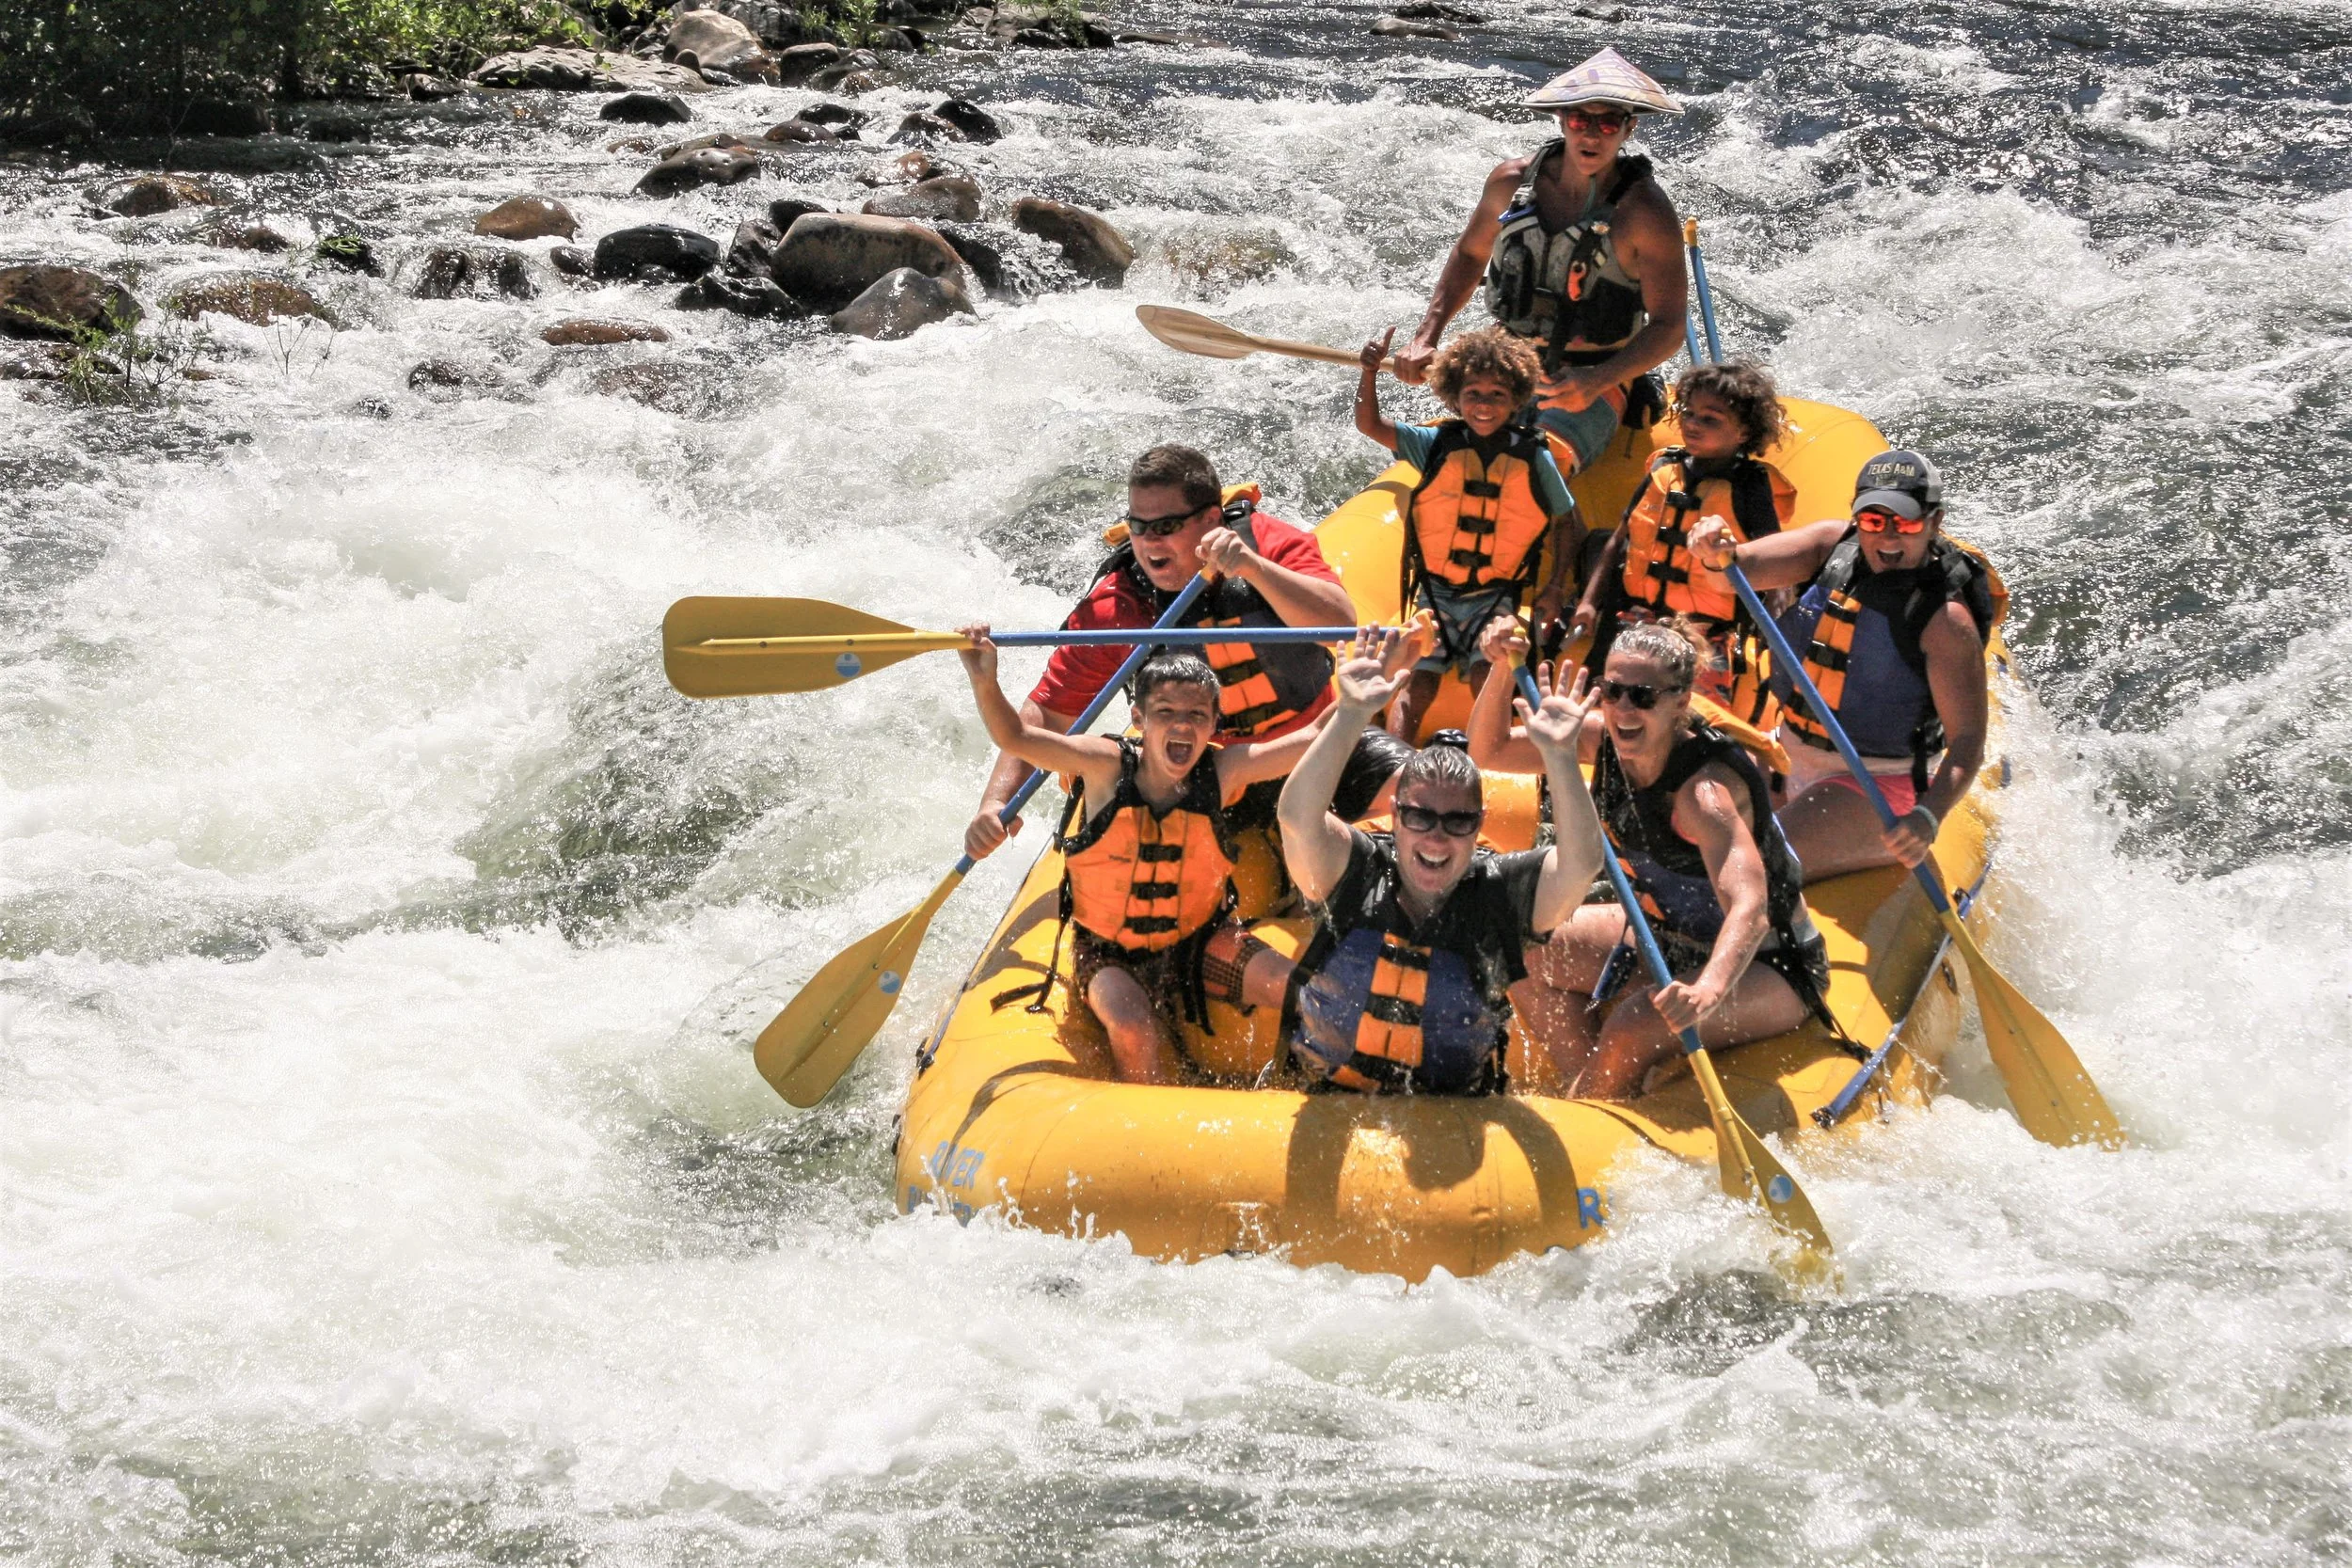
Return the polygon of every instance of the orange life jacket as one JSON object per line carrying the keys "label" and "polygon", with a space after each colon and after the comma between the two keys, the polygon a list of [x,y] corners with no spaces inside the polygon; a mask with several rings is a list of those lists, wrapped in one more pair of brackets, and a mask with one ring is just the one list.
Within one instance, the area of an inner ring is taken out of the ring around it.
{"label": "orange life jacket", "polygon": [[1468,426],[1457,419],[1442,421],[1425,470],[1408,500],[1411,552],[1421,574],[1463,588],[1526,582],[1534,578],[1552,519],[1535,493],[1534,479],[1536,464],[1554,464],[1545,435],[1524,426],[1506,426],[1501,450],[1483,457]]}
{"label": "orange life jacket", "polygon": [[1735,458],[1720,471],[1699,475],[1694,486],[1684,449],[1670,446],[1658,454],[1626,515],[1627,544],[1621,582],[1627,601],[1660,617],[1685,613],[1717,628],[1731,626],[1739,612],[1738,599],[1726,578],[1692,561],[1688,542],[1704,516],[1722,517],[1740,543],[1779,531],[1794,518],[1795,488],[1776,468],[1750,457]]}
{"label": "orange life jacket", "polygon": [[1098,815],[1077,805],[1085,825],[1061,838],[1070,918],[1096,936],[1133,951],[1157,951],[1177,945],[1212,924],[1232,906],[1230,877],[1239,856],[1225,823],[1216,761],[1218,747],[1209,746],[1188,774],[1179,801],[1162,814],[1146,802],[1136,784],[1141,745],[1122,736],[1120,780],[1108,808]]}

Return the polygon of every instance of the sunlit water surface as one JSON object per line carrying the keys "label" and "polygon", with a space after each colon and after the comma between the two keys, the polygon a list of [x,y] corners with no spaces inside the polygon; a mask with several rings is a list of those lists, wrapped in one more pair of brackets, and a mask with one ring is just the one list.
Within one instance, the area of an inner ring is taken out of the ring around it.
{"label": "sunlit water surface", "polygon": [[[1134,12],[1223,48],[936,58],[874,98],[892,115],[961,88],[1009,122],[1003,143],[957,151],[998,199],[1033,189],[1104,209],[1145,252],[1125,291],[1064,293],[882,345],[675,310],[650,288],[453,303],[321,275],[343,331],[218,329],[209,381],[135,414],[0,389],[0,1549],[8,1561],[529,1563],[2323,1562],[2352,1555],[2351,727],[2352,445],[2352,24],[2337,5],[1656,7],[1617,26],[1510,0],[1460,44],[1372,40],[1369,7]],[[813,594],[922,624],[1046,625],[1084,578],[1127,459],[1155,439],[1196,441],[1295,519],[1319,516],[1380,467],[1347,423],[1348,376],[1311,365],[1181,360],[1134,327],[1137,300],[1196,302],[1254,328],[1343,343],[1412,316],[1483,170],[1540,135],[1511,98],[1605,40],[1665,70],[1692,109],[1652,141],[1681,203],[1706,220],[1730,341],[1946,462],[1958,530],[1995,550],[2018,596],[2011,641],[2039,704],[2014,719],[1995,953],[2068,1033],[2137,1138],[2128,1154],[2052,1151],[2019,1131],[1974,1044],[1937,1106],[1794,1158],[1846,1260],[1842,1298],[1791,1300],[1764,1270],[1761,1225],[1668,1160],[1627,1172],[1608,1243],[1419,1288],[1261,1259],[1167,1267],[1124,1249],[889,1212],[889,1141],[917,1035],[1003,906],[1024,857],[999,856],[946,908],[895,1022],[827,1105],[792,1113],[752,1072],[749,1038],[824,956],[916,898],[950,858],[988,752],[952,665],[915,664],[819,699],[689,705],[662,684],[653,629],[670,599],[694,591]],[[293,169],[222,176],[288,222],[355,216],[397,261],[522,189],[561,196],[594,234],[656,214],[720,235],[787,186],[843,200],[872,154],[805,155],[791,177],[648,205],[588,99],[386,112],[373,143]],[[220,261],[181,217],[94,223],[77,195],[108,168],[26,161],[0,172],[0,261],[75,258],[134,272],[147,298]],[[660,320],[675,342],[559,357],[537,329],[575,313]],[[647,357],[692,367],[675,413],[596,391],[596,370]],[[428,403],[405,379],[429,356],[496,368],[514,393]],[[749,89],[699,101],[706,124],[762,126],[814,95]]]}

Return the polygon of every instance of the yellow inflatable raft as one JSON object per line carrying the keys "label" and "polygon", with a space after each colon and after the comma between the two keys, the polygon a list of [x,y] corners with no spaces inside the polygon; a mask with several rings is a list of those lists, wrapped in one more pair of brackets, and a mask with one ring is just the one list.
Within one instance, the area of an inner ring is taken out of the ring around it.
{"label": "yellow inflatable raft", "polygon": [[[1694,1082],[1677,1067],[1634,1103],[1606,1103],[1518,1094],[1471,1099],[1301,1092],[1281,1083],[1274,1017],[1212,1006],[1209,1033],[1186,1027],[1184,1047],[1210,1080],[1200,1086],[1143,1086],[1113,1083],[1094,1022],[1068,992],[1069,943],[1044,1009],[1004,995],[1041,979],[1055,944],[1062,862],[1048,846],[921,1052],[897,1148],[897,1199],[901,1212],[936,1204],[961,1216],[993,1209],[1022,1224],[1079,1236],[1123,1234],[1139,1253],[1177,1260],[1233,1252],[1276,1252],[1301,1265],[1329,1262],[1421,1280],[1436,1268],[1469,1275],[1518,1253],[1583,1243],[1607,1232],[1612,1165],[1644,1143],[1712,1167],[1716,1142]],[[1938,925],[1915,881],[1893,867],[1837,879],[1807,890],[1833,967],[1830,1006],[1852,1039],[1873,1048],[1901,1031],[1874,1093],[1916,1101],[1930,1094],[1960,1018],[1958,984]],[[1817,1024],[1717,1055],[1728,1096],[1763,1135],[1804,1130],[1856,1072],[1856,1055]],[[1395,620],[1402,531],[1396,508],[1417,476],[1401,463],[1324,521],[1317,535],[1366,622]],[[1788,438],[1769,456],[1797,486],[1801,519],[1844,515],[1859,467],[1886,443],[1853,413],[1791,400]],[[1674,440],[1672,425],[1626,436],[1573,486],[1595,527],[1620,517],[1655,446]],[[1985,796],[2003,771],[1995,761],[1938,841],[1938,861],[1951,888],[1974,888],[1986,868]],[[1236,878],[1245,920],[1288,913],[1259,934],[1295,954],[1310,928],[1295,911],[1277,910],[1272,846],[1256,841]],[[1534,837],[1533,783],[1489,774],[1489,837],[1501,847],[1524,847]],[[1459,723],[1469,694],[1450,680],[1432,723]],[[1514,1036],[1512,1079],[1527,1084],[1526,1040]]]}

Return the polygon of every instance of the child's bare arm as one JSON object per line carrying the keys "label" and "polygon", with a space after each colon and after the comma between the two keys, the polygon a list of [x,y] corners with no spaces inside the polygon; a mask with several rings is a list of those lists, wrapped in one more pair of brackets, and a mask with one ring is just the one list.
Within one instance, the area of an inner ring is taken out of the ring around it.
{"label": "child's bare arm", "polygon": [[1377,380],[1381,364],[1387,356],[1395,330],[1391,325],[1377,339],[1367,341],[1361,352],[1362,369],[1354,407],[1355,423],[1359,432],[1392,452],[1397,449],[1396,426],[1382,414],[1379,404]]}
{"label": "child's bare arm", "polygon": [[1120,757],[1117,742],[1104,736],[1062,734],[1026,721],[1003,692],[997,677],[998,651],[985,624],[958,628],[972,641],[971,646],[957,650],[969,677],[978,709],[992,739],[1003,751],[1041,770],[1079,774],[1098,800],[1116,785]]}

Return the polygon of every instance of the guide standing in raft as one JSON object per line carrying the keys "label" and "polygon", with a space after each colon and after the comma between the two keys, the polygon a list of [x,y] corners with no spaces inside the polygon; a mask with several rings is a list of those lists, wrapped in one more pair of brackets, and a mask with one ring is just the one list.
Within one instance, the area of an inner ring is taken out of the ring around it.
{"label": "guide standing in raft", "polygon": [[1503,328],[1538,343],[1545,375],[1535,396],[1535,424],[1568,449],[1580,468],[1596,460],[1627,417],[1645,422],[1649,408],[1628,408],[1636,385],[1682,347],[1687,311],[1687,281],[1678,214],[1651,175],[1649,159],[1623,152],[1638,114],[1683,112],[1662,87],[1612,49],[1605,49],[1521,102],[1555,114],[1562,135],[1529,156],[1498,165],[1442,269],[1421,325],[1393,363],[1400,380],[1422,383],[1447,325],[1485,278],[1490,313]]}

